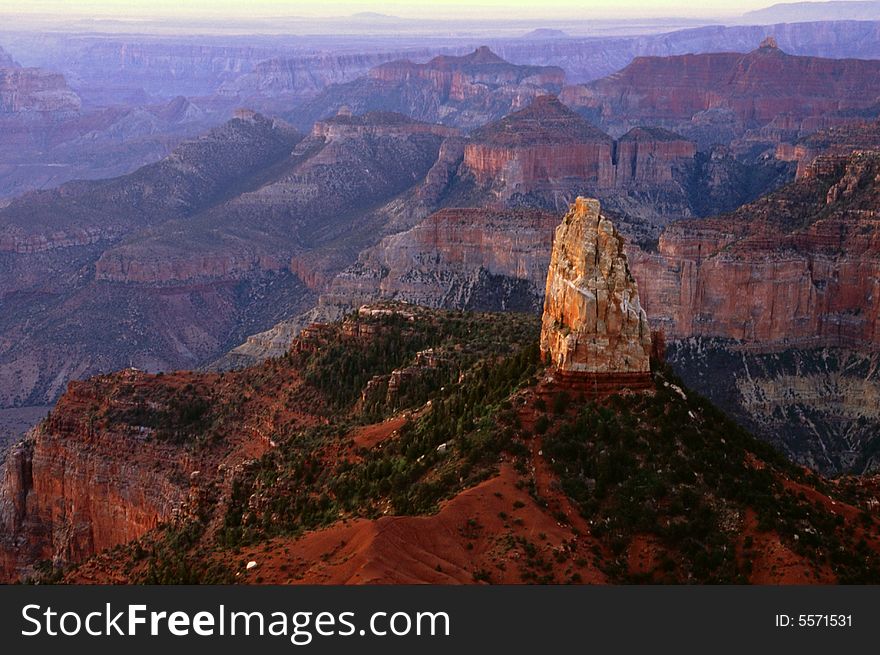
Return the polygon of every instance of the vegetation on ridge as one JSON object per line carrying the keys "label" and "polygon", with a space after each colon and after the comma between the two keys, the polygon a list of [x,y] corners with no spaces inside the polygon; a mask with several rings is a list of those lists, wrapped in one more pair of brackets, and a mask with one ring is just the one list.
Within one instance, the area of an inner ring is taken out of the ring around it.
{"label": "vegetation on ridge", "polygon": [[[760,579],[760,544],[775,543],[819,581],[876,582],[880,579],[876,517],[843,503],[859,504],[856,495],[791,464],[769,446],[757,440],[655,362],[653,393],[621,393],[593,400],[577,387],[560,389],[538,377],[537,320],[531,316],[472,314],[390,306],[376,313],[356,315],[312,334],[285,356],[241,372],[225,374],[225,381],[247,397],[279,395],[294,407],[305,403],[325,420],[306,424],[294,417],[276,424],[266,453],[236,469],[228,486],[221,486],[187,518],[169,524],[114,552],[131,579],[146,582],[233,582],[241,552],[279,538],[293,540],[351,518],[374,519],[384,515],[432,515],[442,502],[498,474],[501,465],[514,468],[518,488],[528,491],[537,509],[592,543],[591,562],[612,582],[743,583]],[[524,523],[505,514],[506,535],[497,535],[499,548],[524,552],[519,565],[523,582],[578,581],[562,552],[558,571],[516,527]],[[211,386],[193,385],[189,392],[207,406],[192,419],[229,431],[240,429],[244,409],[210,396]],[[401,422],[378,443],[359,444],[354,434],[389,420]],[[635,551],[649,550],[648,565],[634,565]],[[473,580],[492,581],[493,572],[480,569]],[[280,381],[298,376],[302,382],[288,389]],[[189,448],[211,447],[211,442],[197,439]],[[396,388],[386,379],[403,371]]]}

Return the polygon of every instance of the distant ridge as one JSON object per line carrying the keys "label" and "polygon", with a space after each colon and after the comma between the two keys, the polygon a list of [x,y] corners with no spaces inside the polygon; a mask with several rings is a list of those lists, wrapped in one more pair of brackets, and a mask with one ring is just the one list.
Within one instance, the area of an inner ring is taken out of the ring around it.
{"label": "distant ridge", "polygon": [[562,30],[550,28],[537,28],[523,35],[521,38],[539,40],[553,39],[570,38],[569,34]]}
{"label": "distant ridge", "polygon": [[845,0],[829,2],[806,2],[778,3],[765,8],[744,13],[743,19],[750,22],[754,21],[767,23],[788,22],[805,22],[835,20],[875,20],[880,19],[880,2],[872,0]]}

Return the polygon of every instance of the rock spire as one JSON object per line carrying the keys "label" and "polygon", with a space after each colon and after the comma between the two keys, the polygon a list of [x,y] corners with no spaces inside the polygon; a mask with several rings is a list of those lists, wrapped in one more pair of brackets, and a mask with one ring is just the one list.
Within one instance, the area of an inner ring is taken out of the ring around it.
{"label": "rock spire", "polygon": [[650,372],[651,336],[646,314],[640,304],[636,282],[629,269],[624,249],[624,241],[610,221],[600,213],[598,200],[578,197],[557,228],[547,278],[541,337],[541,355],[560,372],[568,375],[623,374],[646,374]]}

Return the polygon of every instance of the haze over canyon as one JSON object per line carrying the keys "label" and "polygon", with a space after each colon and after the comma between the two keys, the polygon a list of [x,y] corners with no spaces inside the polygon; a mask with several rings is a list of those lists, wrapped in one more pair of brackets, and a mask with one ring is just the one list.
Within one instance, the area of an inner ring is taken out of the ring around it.
{"label": "haze over canyon", "polygon": [[436,21],[367,16],[255,25],[252,35],[209,20],[188,36],[160,21],[110,32],[87,21],[41,30],[48,17],[6,22],[0,35],[0,579],[81,582],[256,582],[239,561],[258,557],[261,582],[877,582],[880,476],[880,15],[872,3],[852,3],[837,17],[816,2],[810,22],[793,20],[783,4],[718,25],[684,19],[629,22]]}

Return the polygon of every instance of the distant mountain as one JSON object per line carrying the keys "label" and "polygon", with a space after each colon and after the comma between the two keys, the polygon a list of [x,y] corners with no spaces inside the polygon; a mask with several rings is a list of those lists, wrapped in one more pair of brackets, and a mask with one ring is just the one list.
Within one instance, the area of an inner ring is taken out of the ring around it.
{"label": "distant mountain", "polygon": [[511,64],[484,46],[464,56],[441,55],[423,64],[400,60],[376,66],[365,76],[346,84],[332,85],[315,98],[292,111],[288,116],[292,123],[304,129],[316,121],[334,114],[343,106],[356,113],[379,110],[400,112],[415,119],[466,128],[478,127],[528,103],[534,97],[547,93],[558,93],[564,81],[564,72],[556,67]]}
{"label": "distant mountain", "polygon": [[828,21],[857,20],[880,20],[880,2],[874,1],[861,1],[837,0],[826,2],[800,2],[780,3],[761,9],[747,12],[742,15],[743,21],[758,23],[766,23]]}
{"label": "distant mountain", "polygon": [[523,39],[545,40],[549,39],[570,38],[568,34],[563,30],[548,28],[538,28],[523,35]]}
{"label": "distant mountain", "polygon": [[376,12],[358,12],[350,16],[350,18],[360,21],[380,22],[391,21],[400,21],[401,19],[395,16]]}
{"label": "distant mountain", "polygon": [[775,38],[771,36],[749,53],[726,52],[682,55],[669,57],[639,57],[621,71],[586,85],[566,88],[561,97],[566,103],[598,121],[612,133],[624,131],[639,123],[666,127],[697,140],[704,147],[745,138],[774,144],[783,138],[798,138],[804,130],[814,130],[825,121],[846,121],[856,117],[855,112],[876,107],[880,96],[880,60],[838,59],[789,55],[780,48]]}
{"label": "distant mountain", "polygon": [[13,59],[10,54],[0,47],[0,68],[11,68],[19,66]]}

